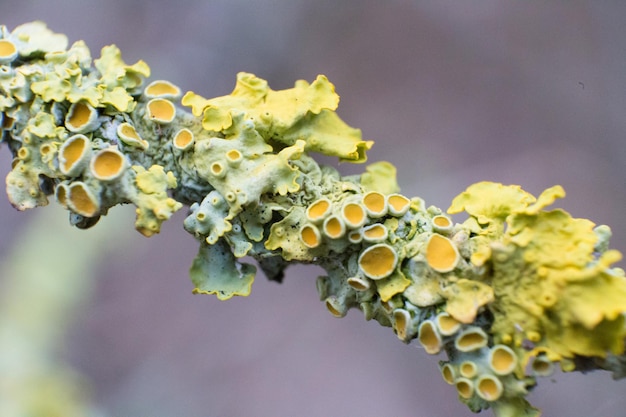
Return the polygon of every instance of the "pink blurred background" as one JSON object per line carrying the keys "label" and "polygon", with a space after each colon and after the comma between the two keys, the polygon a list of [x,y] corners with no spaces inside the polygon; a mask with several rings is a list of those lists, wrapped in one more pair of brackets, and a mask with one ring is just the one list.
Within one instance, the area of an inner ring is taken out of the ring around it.
{"label": "pink blurred background", "polygon": [[[471,183],[482,180],[516,183],[535,194],[556,183],[564,186],[569,196],[556,204],[574,214],[613,227],[613,246],[626,253],[626,24],[626,2],[595,2],[302,0],[206,1],[94,1],[0,1],[0,23],[11,28],[31,20],[45,20],[53,31],[67,34],[71,42],[84,38],[96,58],[101,47],[115,42],[129,64],[143,58],[152,67],[153,79],[165,79],[207,97],[230,93],[238,71],[254,72],[276,89],[290,87],[295,80],[326,73],[342,98],[338,114],[376,142],[369,161],[389,160],[399,167],[399,181],[404,194],[422,196],[428,203],[446,208],[451,199]],[[222,302],[213,297],[192,295],[187,270],[197,250],[197,242],[182,229],[184,209],[166,224],[160,235],[147,239],[132,231],[133,213],[129,210],[127,230],[118,231],[125,250],[104,247],[102,263],[93,266],[98,276],[94,295],[78,316],[68,341],[66,357],[92,380],[95,401],[111,416],[299,416],[357,416],[458,417],[474,415],[456,400],[455,390],[440,379],[437,362],[415,346],[401,344],[391,330],[365,321],[357,310],[340,320],[331,316],[317,298],[314,280],[321,270],[311,267],[291,267],[283,285],[272,283],[259,274],[250,297]],[[543,379],[529,399],[549,416],[597,417],[626,415],[626,381],[613,382],[608,373],[559,375]],[[16,213],[2,193],[0,201],[0,261],[33,213]],[[0,173],[4,178],[11,164],[7,149],[0,150]],[[342,164],[343,173],[360,173],[364,167]]]}

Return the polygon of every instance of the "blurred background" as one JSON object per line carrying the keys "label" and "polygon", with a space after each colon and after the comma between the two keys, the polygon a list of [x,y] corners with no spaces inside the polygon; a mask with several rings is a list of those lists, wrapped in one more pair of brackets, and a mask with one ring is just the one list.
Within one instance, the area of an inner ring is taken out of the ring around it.
{"label": "blurred background", "polygon": [[[603,2],[299,0],[96,1],[0,0],[0,23],[11,29],[27,21],[44,20],[53,31],[67,34],[71,42],[84,39],[96,58],[104,45],[118,44],[128,64],[143,58],[152,68],[152,79],[164,79],[209,98],[231,92],[237,71],[248,71],[268,80],[274,89],[288,88],[298,79],[313,80],[318,73],[328,75],[341,97],[339,115],[375,142],[369,161],[387,160],[396,164],[403,193],[447,209],[451,199],[475,181],[488,180],[519,184],[535,195],[555,183],[565,186],[567,198],[556,203],[576,216],[613,227],[613,247],[626,253],[626,24],[626,1]],[[116,239],[106,241],[91,269],[94,281],[65,335],[61,356],[89,380],[93,402],[108,416],[258,416],[355,416],[458,417],[474,415],[457,401],[455,390],[441,380],[436,359],[414,346],[401,344],[390,329],[366,322],[357,310],[340,320],[331,316],[317,298],[314,279],[322,271],[312,267],[291,267],[282,286],[258,276],[250,297],[222,302],[210,296],[193,296],[187,272],[199,244],[182,229],[185,209],[165,224],[161,234],[147,240],[132,230],[133,209],[116,207],[116,220],[104,218],[98,226],[115,229]],[[544,378],[529,399],[548,416],[617,417],[626,415],[626,381],[613,382],[608,373],[575,374]],[[21,233],[42,209],[20,214],[0,195],[0,262],[6,262]],[[4,177],[11,167],[8,150],[0,149],[0,174]],[[68,225],[54,237],[63,243],[63,233],[78,233],[88,241],[91,231],[75,231]],[[343,164],[338,167],[346,174],[362,172],[364,166]],[[66,213],[53,209],[50,222],[67,223]],[[40,239],[50,239],[50,230],[41,226]],[[47,255],[37,252],[32,262]]]}

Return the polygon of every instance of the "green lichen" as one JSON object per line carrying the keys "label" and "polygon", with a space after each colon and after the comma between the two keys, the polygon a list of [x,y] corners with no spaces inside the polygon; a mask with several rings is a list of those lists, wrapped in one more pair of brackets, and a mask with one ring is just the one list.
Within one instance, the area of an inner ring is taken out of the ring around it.
{"label": "green lichen", "polygon": [[252,284],[254,280],[256,269],[253,265],[237,262],[230,248],[227,243],[222,240],[217,243],[210,245],[205,242],[201,243],[200,249],[198,254],[194,260],[190,272],[190,277],[195,287],[193,291],[198,294],[214,294],[221,300],[225,300],[235,296],[246,296],[250,294]]}
{"label": "green lichen", "polygon": [[333,85],[322,75],[312,82],[298,81],[292,89],[275,91],[253,74],[239,73],[233,93],[209,100],[189,91],[181,100],[192,112],[178,106],[179,88],[162,80],[142,88],[151,71],[143,61],[127,66],[116,46],[105,47],[93,63],[87,46],[78,41],[68,51],[61,36],[51,35],[40,22],[10,32],[2,27],[0,38],[18,51],[0,63],[0,116],[3,139],[16,159],[6,181],[10,202],[20,210],[47,204],[49,194],[70,212],[70,223],[82,228],[92,227],[114,205],[132,203],[136,208],[136,229],[147,237],[159,232],[163,222],[185,205],[190,209],[183,226],[201,245],[190,271],[195,293],[214,294],[220,299],[249,295],[257,268],[238,259],[251,255],[269,278],[280,282],[289,263],[319,264],[326,272],[316,281],[319,295],[331,314],[342,318],[351,307],[362,311],[366,319],[391,327],[402,341],[421,343],[429,354],[445,351],[450,360],[442,362],[443,379],[457,388],[460,399],[474,411],[492,407],[497,416],[536,416],[539,412],[528,404],[524,397],[557,362],[566,370],[608,369],[623,377],[626,301],[626,281],[623,270],[612,266],[622,255],[609,248],[610,229],[548,207],[565,194],[560,186],[550,188],[536,198],[519,187],[487,182],[472,185],[453,200],[447,214],[465,213],[467,219],[456,224],[439,208],[426,206],[421,198],[400,195],[394,166],[386,162],[372,163],[361,176],[342,177],[335,168],[319,165],[310,154],[319,153],[355,163],[364,162],[372,142],[362,140],[360,131],[345,124],[335,113],[339,100]]}

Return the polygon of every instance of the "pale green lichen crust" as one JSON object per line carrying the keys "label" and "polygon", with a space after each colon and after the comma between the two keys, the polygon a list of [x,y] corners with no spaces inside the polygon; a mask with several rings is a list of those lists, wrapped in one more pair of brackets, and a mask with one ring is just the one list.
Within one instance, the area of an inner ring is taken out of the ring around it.
{"label": "pale green lichen crust", "polygon": [[[240,73],[232,94],[208,100],[190,91],[182,97],[182,105],[191,107],[191,114],[178,104],[180,89],[167,81],[155,81],[143,87],[150,68],[142,61],[128,66],[115,46],[105,47],[95,61],[82,41],[67,48],[67,40],[36,21],[11,31],[0,28],[0,115],[3,139],[15,157],[6,183],[9,200],[20,210],[47,204],[50,194],[69,211],[72,224],[89,228],[114,205],[128,203],[136,205],[136,229],[147,236],[160,232],[160,225],[185,204],[190,208],[183,227],[202,243],[190,272],[197,293],[216,294],[220,299],[249,294],[257,268],[237,260],[251,255],[270,279],[281,280],[285,267],[294,262],[318,264],[327,272],[316,281],[319,294],[331,314],[342,318],[351,307],[361,310],[366,318],[391,327],[403,342],[417,341],[430,355],[445,351],[449,359],[440,363],[443,379],[457,390],[459,399],[475,411],[491,407],[498,416],[536,416],[540,413],[526,402],[525,395],[535,386],[537,377],[549,375],[557,363],[566,371],[604,368],[624,377],[626,282],[623,270],[612,266],[622,255],[608,247],[610,230],[556,209],[545,209],[565,193],[559,186],[548,189],[537,198],[516,187],[487,182],[475,184],[454,199],[447,213],[399,193],[393,166],[386,162],[371,163],[361,176],[342,177],[334,168],[317,164],[309,153],[323,153],[350,162],[363,163],[373,142],[362,140],[360,131],[345,124],[334,112],[340,99],[324,75],[309,83],[299,80],[292,89],[275,91],[253,74]],[[450,215],[463,212],[467,219],[456,224]]]}

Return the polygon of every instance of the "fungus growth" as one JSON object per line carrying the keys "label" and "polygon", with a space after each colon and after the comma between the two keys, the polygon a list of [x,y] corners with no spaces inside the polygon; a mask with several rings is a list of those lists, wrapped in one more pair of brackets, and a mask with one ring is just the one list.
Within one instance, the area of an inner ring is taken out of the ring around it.
{"label": "fungus growth", "polygon": [[[387,162],[370,163],[361,175],[343,176],[332,167],[320,165],[312,157],[317,153],[353,163],[365,163],[373,141],[363,140],[360,130],[348,126],[335,112],[340,98],[326,77],[296,82],[293,88],[277,91],[253,74],[239,73],[232,94],[210,99],[188,91],[178,105],[179,88],[162,79],[144,86],[151,69],[142,61],[128,66],[115,46],[104,47],[95,61],[82,41],[67,47],[67,39],[36,21],[13,30],[0,27],[0,104],[1,140],[15,157],[5,185],[9,200],[19,211],[47,204],[50,194],[69,211],[72,225],[88,229],[113,206],[130,203],[136,207],[135,228],[146,237],[159,233],[162,224],[185,205],[190,209],[183,226],[199,243],[200,248],[189,272],[197,294],[214,294],[221,300],[250,294],[257,267],[242,260],[250,255],[269,279],[281,281],[289,263],[319,264],[326,272],[315,281],[321,300],[332,315],[343,318],[351,308],[360,310],[366,318],[391,328],[404,343],[418,342],[429,355],[444,352],[450,358],[440,364],[443,380],[456,388],[459,398],[475,412],[491,407],[498,417],[540,415],[524,398],[542,376],[549,375],[557,365],[566,370],[610,369],[618,378],[626,375],[624,345],[626,334],[626,280],[622,269],[612,266],[622,255],[609,247],[610,229],[548,207],[565,194],[561,187],[551,187],[536,198],[517,186],[486,182],[473,184],[453,200],[447,212],[400,194],[394,166]],[[450,215],[460,213],[467,217],[457,224]]]}

